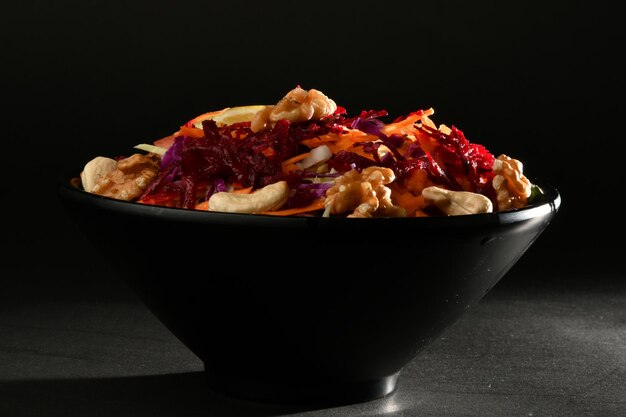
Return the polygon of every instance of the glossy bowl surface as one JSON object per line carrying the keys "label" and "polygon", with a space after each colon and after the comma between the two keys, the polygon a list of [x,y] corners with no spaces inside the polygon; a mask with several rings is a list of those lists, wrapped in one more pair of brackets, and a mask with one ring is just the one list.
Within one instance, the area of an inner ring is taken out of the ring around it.
{"label": "glossy bowl surface", "polygon": [[208,382],[213,388],[232,395],[253,400],[286,403],[338,404],[371,400],[391,393],[404,366],[496,285],[552,221],[562,201],[558,190],[548,184],[534,181],[545,193],[542,203],[514,211],[454,217],[353,219],[309,217],[287,217],[203,212],[130,203],[89,194],[70,185],[76,170],[60,178],[58,191],[65,208],[94,246],[99,249],[159,320],[204,362]]}

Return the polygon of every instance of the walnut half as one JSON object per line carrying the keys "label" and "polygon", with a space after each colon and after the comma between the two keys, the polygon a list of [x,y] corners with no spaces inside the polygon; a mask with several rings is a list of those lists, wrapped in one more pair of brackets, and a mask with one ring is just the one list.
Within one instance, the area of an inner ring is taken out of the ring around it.
{"label": "walnut half", "polygon": [[523,175],[523,164],[518,160],[512,158],[502,153],[494,162],[493,168],[495,175],[492,181],[492,184],[496,192],[499,211],[507,210],[513,208],[521,208],[527,205],[527,200],[531,193],[532,183]]}
{"label": "walnut half", "polygon": [[153,154],[144,155],[140,154],[134,154],[129,157],[118,161],[116,168],[99,177],[89,192],[96,194],[121,200],[129,201],[139,197],[156,177],[159,171],[160,161],[160,156]]}
{"label": "walnut half", "polygon": [[275,106],[267,106],[263,109],[257,112],[251,123],[251,129],[255,132],[265,129],[280,120],[288,120],[291,122],[302,122],[310,120],[318,120],[331,115],[336,111],[337,107],[336,103],[320,91],[315,89],[305,90],[299,86],[289,91]]}
{"label": "walnut half", "polygon": [[327,214],[339,214],[353,211],[346,217],[359,217],[363,218],[380,217],[405,217],[406,213],[404,209],[393,204],[391,200],[391,190],[385,186],[395,180],[395,174],[390,168],[370,166],[360,172],[354,169],[337,178],[334,185],[327,191],[325,205]]}

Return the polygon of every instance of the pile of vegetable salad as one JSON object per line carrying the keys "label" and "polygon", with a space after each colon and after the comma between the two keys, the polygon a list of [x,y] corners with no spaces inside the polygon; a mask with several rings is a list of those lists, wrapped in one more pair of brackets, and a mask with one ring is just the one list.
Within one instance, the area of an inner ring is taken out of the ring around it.
{"label": "pile of vegetable salad", "polygon": [[[149,144],[136,145],[156,162],[157,169],[137,195],[125,199],[144,204],[202,210],[283,216],[400,217],[442,216],[510,210],[525,207],[542,191],[524,176],[521,162],[503,154],[496,158],[482,145],[470,142],[456,126],[436,125],[431,118],[435,112],[432,108],[416,111],[387,123],[383,121],[389,116],[386,110],[363,111],[353,116],[318,90],[304,90],[298,85],[274,105],[240,106],[203,114],[188,121],[173,134]],[[100,172],[97,181],[111,174]]]}

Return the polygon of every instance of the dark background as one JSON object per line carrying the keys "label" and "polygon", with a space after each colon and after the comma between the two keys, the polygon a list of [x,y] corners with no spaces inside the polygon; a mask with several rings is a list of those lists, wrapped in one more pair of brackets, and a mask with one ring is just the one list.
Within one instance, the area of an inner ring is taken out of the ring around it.
{"label": "dark background", "polygon": [[79,168],[94,156],[123,154],[136,144],[165,136],[195,115],[227,106],[274,103],[296,85],[321,90],[353,114],[363,109],[386,109],[394,116],[433,106],[435,122],[458,126],[472,142],[483,144],[495,154],[505,153],[524,162],[526,175],[552,183],[562,194],[562,207],[556,219],[514,268],[511,279],[541,279],[566,280],[575,275],[590,280],[624,278],[623,207],[624,171],[624,34],[623,15],[599,2],[450,2],[288,2],[117,2],[103,1],[59,2],[13,2],[2,12],[2,84],[4,164],[4,241],[8,243],[2,285],[10,291],[13,281],[33,282],[32,286],[53,282],[56,288],[108,278],[106,262],[88,246],[56,202],[56,178],[66,170]]}

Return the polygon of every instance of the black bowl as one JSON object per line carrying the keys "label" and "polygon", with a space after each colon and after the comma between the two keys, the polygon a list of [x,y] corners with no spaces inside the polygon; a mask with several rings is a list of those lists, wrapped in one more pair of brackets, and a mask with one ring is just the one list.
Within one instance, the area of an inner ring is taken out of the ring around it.
{"label": "black bowl", "polygon": [[90,241],[101,251],[158,319],[204,362],[208,382],[214,389],[242,398],[269,402],[332,404],[361,402],[381,397],[395,390],[397,377],[405,365],[482,297],[507,273],[557,214],[561,199],[558,190],[547,184],[535,181],[545,192],[542,202],[516,211],[451,217],[354,219],[211,213],[125,202],[89,194],[70,185],[78,170],[61,177],[58,190],[65,207]]}

